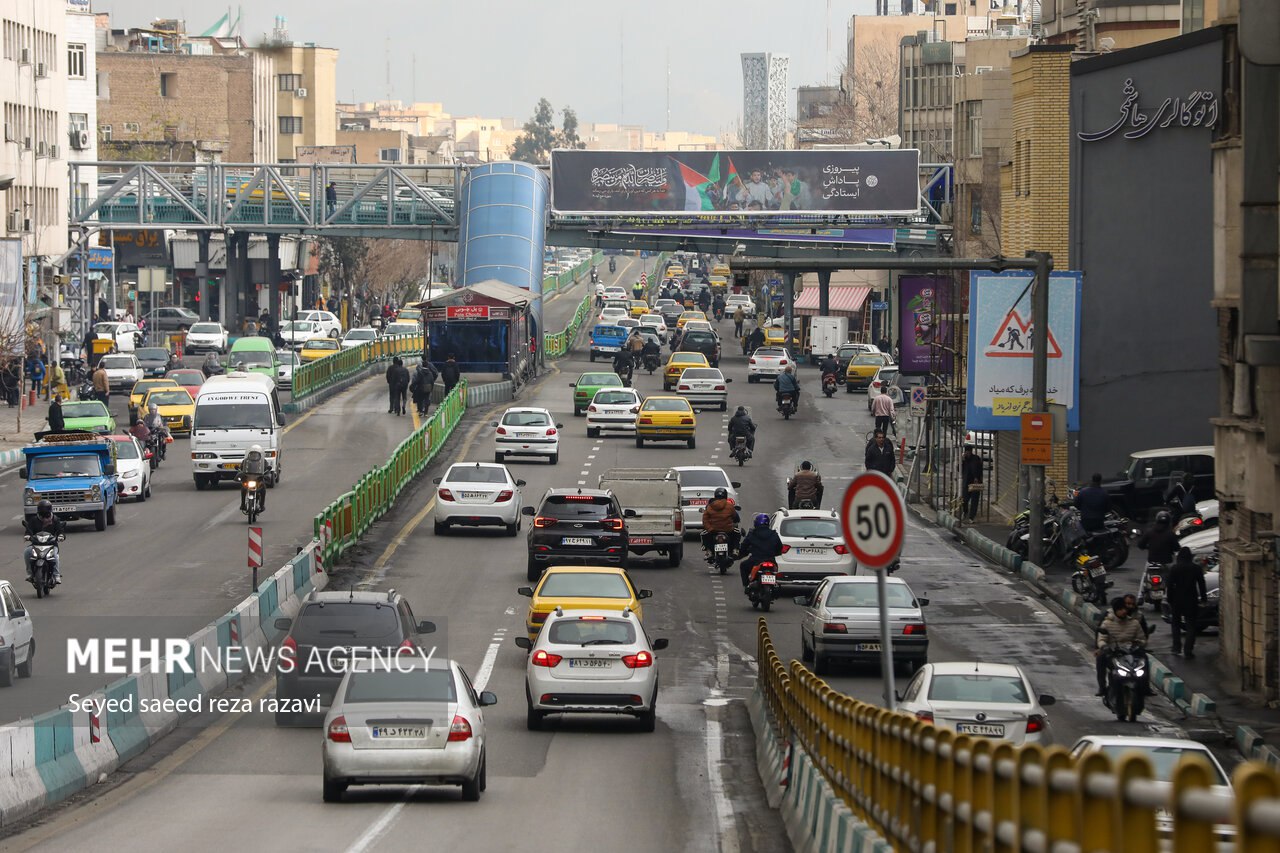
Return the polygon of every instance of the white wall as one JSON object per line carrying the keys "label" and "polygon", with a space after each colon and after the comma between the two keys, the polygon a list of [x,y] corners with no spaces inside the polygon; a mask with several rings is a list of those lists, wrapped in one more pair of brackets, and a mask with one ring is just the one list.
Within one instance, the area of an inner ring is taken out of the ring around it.
{"label": "white wall", "polygon": [[[72,44],[84,44],[86,52],[84,77],[71,77],[69,63],[65,70],[68,74],[66,86],[67,132],[64,141],[68,162],[92,162],[98,160],[95,24],[95,16],[91,13],[76,11],[69,8],[66,13],[66,41],[68,53]],[[87,195],[87,202],[82,201],[81,205],[92,202],[97,192],[97,167],[79,168],[75,175],[77,196]],[[88,147],[79,151],[71,144],[71,114],[84,114],[87,119],[85,126],[89,142]],[[72,208],[76,200],[73,196]]]}

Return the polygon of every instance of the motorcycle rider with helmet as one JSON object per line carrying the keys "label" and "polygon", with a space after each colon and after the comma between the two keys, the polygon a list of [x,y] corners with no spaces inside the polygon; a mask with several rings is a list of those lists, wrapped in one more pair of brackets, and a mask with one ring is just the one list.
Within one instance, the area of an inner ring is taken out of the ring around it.
{"label": "motorcycle rider with helmet", "polygon": [[160,439],[158,447],[159,456],[162,461],[166,457],[165,449],[171,434],[158,410],[158,405],[154,402],[149,404],[147,414],[142,420],[151,434],[158,435]]}
{"label": "motorcycle rider with helmet", "polygon": [[723,532],[729,535],[730,554],[735,553],[738,545],[738,525],[740,521],[739,511],[733,502],[729,500],[727,489],[720,487],[715,490],[713,498],[704,508],[702,514],[703,531],[701,535],[701,543],[707,559],[713,558],[712,547],[716,534]]}
{"label": "motorcycle rider with helmet", "polygon": [[735,445],[737,437],[741,436],[745,438],[748,452],[752,455],[754,451],[756,426],[748,414],[744,406],[738,406],[736,412],[730,420],[728,426],[729,445],[732,450]]}
{"label": "motorcycle rider with helmet", "polygon": [[740,550],[744,557],[740,565],[740,573],[744,591],[756,574],[756,570],[761,563],[775,560],[782,552],[783,545],[777,532],[771,528],[769,514],[759,513],[754,516],[753,528],[741,542]]}
{"label": "motorcycle rider with helmet", "polygon": [[814,509],[820,506],[824,490],[820,474],[812,470],[812,464],[807,459],[801,463],[800,468],[788,482],[787,487],[789,501],[788,509],[796,509],[801,502],[806,500],[812,502]]}
{"label": "motorcycle rider with helmet", "polygon": [[[41,499],[37,505],[37,512],[33,515],[25,515],[24,520],[24,528],[27,535],[33,536],[37,533],[44,532],[50,533],[57,537],[62,536],[65,528],[63,522],[53,511],[52,503],[46,499]],[[34,576],[34,565],[29,556],[26,560],[27,579],[31,580]],[[53,581],[55,585],[61,582],[60,567],[55,566]]]}
{"label": "motorcycle rider with helmet", "polygon": [[[242,484],[249,478],[257,477],[261,480],[265,477],[267,468],[264,454],[260,445],[255,444],[250,448],[239,467],[238,472],[239,478]],[[261,482],[259,488],[260,508],[265,512],[265,505],[266,493],[265,482]],[[241,488],[241,510],[246,511],[247,489]]]}
{"label": "motorcycle rider with helmet", "polygon": [[1161,564],[1167,568],[1173,561],[1179,547],[1179,542],[1173,528],[1172,515],[1168,510],[1159,510],[1152,527],[1142,534],[1137,541],[1137,547],[1146,550],[1148,561]]}
{"label": "motorcycle rider with helmet", "polygon": [[1096,673],[1098,685],[1097,696],[1107,696],[1109,665],[1112,656],[1118,651],[1133,646],[1138,646],[1145,650],[1147,643],[1147,633],[1140,619],[1133,616],[1136,611],[1130,609],[1123,598],[1118,597],[1111,601],[1111,612],[1106,615],[1098,630],[1096,656]]}

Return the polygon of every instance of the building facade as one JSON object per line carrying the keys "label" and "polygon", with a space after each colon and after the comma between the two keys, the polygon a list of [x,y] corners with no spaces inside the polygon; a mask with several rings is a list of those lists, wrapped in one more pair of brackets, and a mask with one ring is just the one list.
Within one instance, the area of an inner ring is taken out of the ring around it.
{"label": "building facade", "polygon": [[[98,160],[97,133],[97,74],[98,30],[96,17],[81,0],[68,0],[66,11],[66,72],[67,135],[66,140],[67,160],[72,163],[90,163]],[[76,169],[71,189],[73,196],[72,203],[82,205],[94,198],[97,190],[97,167],[83,166]]]}
{"label": "building facade", "polygon": [[338,126],[336,72],[339,50],[308,43],[290,42],[283,17],[277,17],[272,36],[256,50],[274,62],[275,113],[273,125],[275,130],[277,155],[281,162],[294,162],[297,158],[296,146],[333,146]]}
{"label": "building facade", "polygon": [[[1052,44],[1073,44],[1084,53],[1118,51],[1178,35],[1183,27],[1183,2],[1155,2],[1151,0],[1040,0],[1040,29],[1046,42]],[[1203,20],[1203,1],[1199,18]],[[1198,16],[1191,14],[1193,22]],[[1188,12],[1194,13],[1194,5]]]}
{"label": "building facade", "polygon": [[744,83],[743,146],[748,149],[779,149],[785,147],[787,135],[787,106],[789,58],[786,54],[763,53],[743,53],[741,57]]}

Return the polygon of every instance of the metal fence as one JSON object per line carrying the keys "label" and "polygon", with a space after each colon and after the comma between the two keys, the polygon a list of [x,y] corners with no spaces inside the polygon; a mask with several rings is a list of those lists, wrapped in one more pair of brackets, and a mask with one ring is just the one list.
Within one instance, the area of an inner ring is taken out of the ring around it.
{"label": "metal fence", "polygon": [[299,401],[332,385],[360,372],[373,363],[388,360],[398,355],[422,355],[425,340],[421,334],[385,336],[300,366],[294,371],[291,401]]}
{"label": "metal fence", "polygon": [[1280,773],[1256,761],[1240,765],[1232,775],[1234,794],[1214,787],[1214,771],[1203,761],[1188,757],[1174,769],[1171,782],[1156,781],[1151,763],[1136,751],[1113,759],[1099,752],[1075,757],[1060,746],[1021,745],[953,733],[907,714],[889,711],[836,692],[799,662],[783,663],[774,649],[765,619],[758,626],[759,686],[781,737],[806,753],[846,806],[900,851],[1053,851],[1057,853],[1104,851],[1207,853],[1230,841],[1240,853],[1280,852]]}

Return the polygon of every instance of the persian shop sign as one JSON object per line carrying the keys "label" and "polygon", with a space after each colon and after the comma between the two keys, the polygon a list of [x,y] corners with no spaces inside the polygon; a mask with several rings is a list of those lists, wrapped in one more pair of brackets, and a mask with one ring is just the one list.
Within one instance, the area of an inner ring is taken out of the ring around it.
{"label": "persian shop sign", "polygon": [[447,306],[446,315],[447,319],[477,320],[482,319],[489,319],[490,313],[489,306],[479,305],[462,305],[458,306]]}
{"label": "persian shop sign", "polygon": [[1122,91],[1124,98],[1119,108],[1120,116],[1110,127],[1094,132],[1079,131],[1078,138],[1084,142],[1099,142],[1120,133],[1127,139],[1140,139],[1155,130],[1174,127],[1187,128],[1212,128],[1216,126],[1220,116],[1219,100],[1212,91],[1192,91],[1185,97],[1166,97],[1155,112],[1144,111],[1138,102],[1139,93],[1131,77],[1125,81]]}

